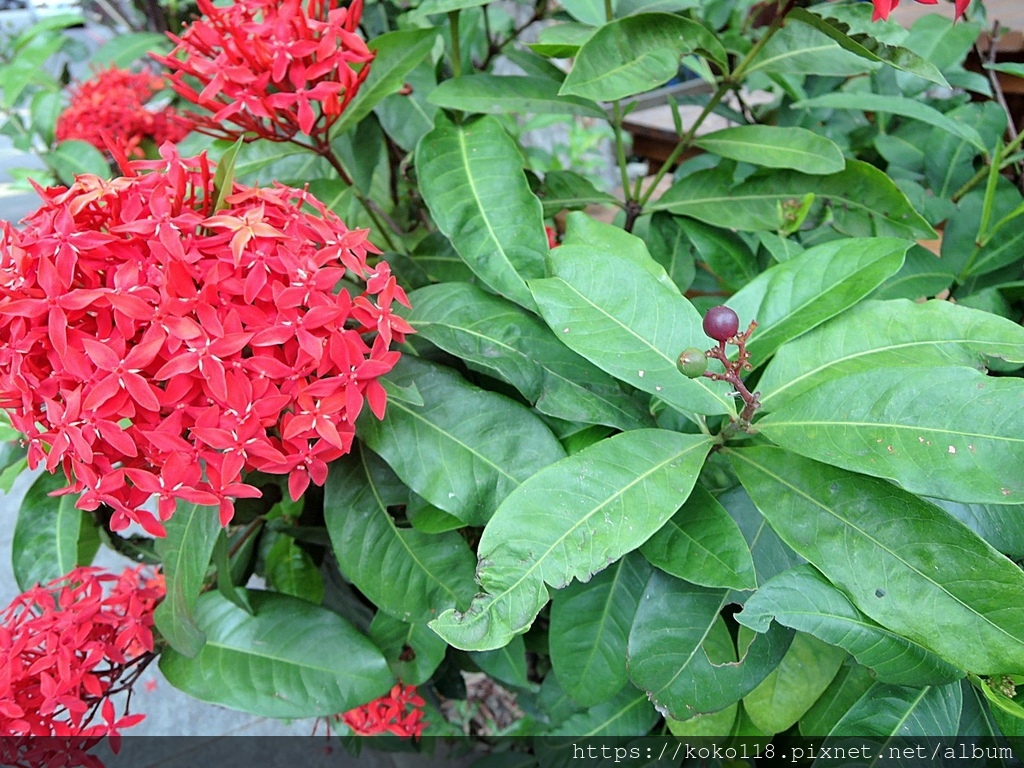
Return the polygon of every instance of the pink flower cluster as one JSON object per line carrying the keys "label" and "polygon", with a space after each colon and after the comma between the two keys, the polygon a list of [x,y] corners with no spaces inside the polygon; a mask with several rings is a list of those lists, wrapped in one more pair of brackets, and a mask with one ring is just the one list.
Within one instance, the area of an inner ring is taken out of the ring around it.
{"label": "pink flower cluster", "polygon": [[[153,611],[165,592],[162,578],[147,580],[138,569],[127,570],[118,577],[95,568],[80,568],[44,586],[36,586],[16,598],[0,615],[0,736],[80,738],[67,743],[42,741],[41,745],[4,737],[0,763],[10,766],[12,758],[36,747],[59,752],[73,744],[88,746],[80,741],[109,737],[116,751],[119,730],[139,723],[144,715],[116,716],[111,696],[130,686],[153,657]],[[100,713],[103,723],[91,722]]]}
{"label": "pink flower cluster", "polygon": [[[45,204],[25,219],[23,232],[3,223],[0,229],[0,407],[8,409],[13,425],[27,436],[29,464],[63,469],[71,485],[66,492],[83,492],[76,506],[89,510],[106,503],[114,510],[110,528],[121,531],[134,520],[157,536],[179,500],[219,506],[222,525],[232,519],[234,498],[259,496],[259,491],[241,481],[245,469],[287,475],[291,496],[297,500],[311,481],[323,484],[328,462],[349,451],[363,401],[382,419],[387,398],[378,378],[392,369],[400,355],[389,347],[413,329],[392,311],[392,303],[409,301],[383,261],[371,267],[366,257],[377,252],[364,230],[352,230],[308,192],[279,185],[264,190],[235,184],[218,211],[212,169],[205,156],[183,160],[169,143],[161,149],[163,160],[131,162],[128,176],[108,181],[84,174],[69,188],[40,189]],[[345,276],[365,280],[365,288],[354,297],[351,288],[336,289]],[[141,506],[154,494],[159,498],[158,518]]]}
{"label": "pink flower cluster", "polygon": [[[197,0],[202,17],[189,26],[181,37],[171,36],[177,46],[168,56],[152,56],[171,71],[169,78],[176,93],[211,113],[207,115],[192,115],[204,133],[235,138],[248,131],[268,140],[289,141],[300,132],[322,142],[368,75],[374,55],[356,33],[362,12],[363,0],[356,0],[347,8],[335,8],[336,0],[242,0],[218,7],[210,0]],[[238,131],[225,126],[224,121],[240,127]],[[192,86],[198,80],[200,91]]]}
{"label": "pink flower cluster", "polygon": [[145,105],[156,92],[164,87],[163,79],[149,74],[111,68],[99,72],[92,78],[81,83],[74,91],[69,106],[58,118],[55,128],[55,135],[58,141],[79,140],[86,142],[101,150],[109,150],[108,143],[120,154],[142,157],[143,153],[141,143],[148,139],[158,146],[167,141],[177,143],[191,131],[193,125],[169,106],[159,110],[150,110]]}

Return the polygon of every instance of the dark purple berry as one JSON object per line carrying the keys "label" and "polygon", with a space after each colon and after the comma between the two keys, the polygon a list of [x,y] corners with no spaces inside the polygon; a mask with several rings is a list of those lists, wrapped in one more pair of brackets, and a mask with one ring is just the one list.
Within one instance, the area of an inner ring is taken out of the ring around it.
{"label": "dark purple berry", "polygon": [[707,336],[719,342],[724,342],[736,335],[739,329],[739,319],[736,313],[729,307],[722,305],[710,308],[705,315],[703,321],[703,329]]}
{"label": "dark purple berry", "polygon": [[691,347],[683,351],[679,356],[677,360],[677,367],[680,372],[689,378],[698,378],[707,370],[708,364],[707,357],[703,351],[695,347]]}

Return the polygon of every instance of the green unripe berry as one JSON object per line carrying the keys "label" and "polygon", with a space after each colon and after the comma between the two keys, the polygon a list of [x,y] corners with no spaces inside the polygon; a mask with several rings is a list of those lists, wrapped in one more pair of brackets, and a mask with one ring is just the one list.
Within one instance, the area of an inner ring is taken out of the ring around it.
{"label": "green unripe berry", "polygon": [[677,369],[684,375],[691,379],[700,377],[707,369],[708,365],[707,357],[703,351],[695,347],[691,347],[684,350],[679,356],[677,360]]}

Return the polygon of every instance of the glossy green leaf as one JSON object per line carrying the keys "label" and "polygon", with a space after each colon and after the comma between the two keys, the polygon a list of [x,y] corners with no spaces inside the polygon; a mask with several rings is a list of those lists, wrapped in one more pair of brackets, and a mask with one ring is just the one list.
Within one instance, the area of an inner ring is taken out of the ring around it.
{"label": "glossy green leaf", "polygon": [[757,635],[738,661],[735,655],[728,659],[704,646],[714,625],[722,621],[719,614],[728,602],[728,590],[716,590],[690,584],[656,570],[650,577],[630,632],[628,646],[630,678],[635,685],[647,691],[661,713],[676,720],[684,720],[694,715],[718,711],[734,703],[755,688],[780,662],[789,645],[792,633],[778,626],[767,635]]}
{"label": "glossy green leaf", "polygon": [[384,99],[402,88],[409,73],[421,63],[434,46],[438,33],[433,27],[424,29],[414,29],[391,31],[373,38],[368,42],[368,46],[376,55],[367,78],[335,124],[331,127],[330,138],[333,139],[349,128],[358,124]]}
{"label": "glossy green leaf", "polygon": [[1024,572],[940,509],[884,481],[801,458],[783,449],[764,446],[729,451],[744,487],[773,528],[792,547],[848,595],[857,608],[884,627],[935,652],[950,664],[981,674],[1024,670],[1024,610],[1019,597],[1024,589]]}
{"label": "glossy green leaf", "polygon": [[771,168],[787,168],[810,174],[830,174],[842,171],[845,167],[845,159],[839,147],[829,139],[806,129],[790,126],[747,125],[728,128],[701,135],[694,140],[696,146],[722,157]]}
{"label": "glossy green leaf", "polygon": [[490,0],[423,0],[416,8],[411,16],[414,18],[422,18],[433,15],[444,14],[454,11],[485,5]]}
{"label": "glossy green leaf", "polygon": [[726,52],[715,36],[704,26],[683,17],[666,13],[643,13],[604,24],[580,48],[572,69],[562,85],[560,93],[580,96],[600,101],[611,101],[644,92],[662,85],[676,76],[682,56],[699,52],[720,63],[727,61]]}
{"label": "glossy green leaf", "polygon": [[218,160],[213,184],[214,196],[212,208],[215,212],[227,207],[226,198],[233,193],[234,189],[235,164],[239,153],[245,142],[239,138]]}
{"label": "glossy green leaf", "polygon": [[759,324],[747,345],[753,366],[759,366],[785,342],[797,337],[855,304],[900,268],[910,242],[888,238],[852,238],[832,241],[809,249],[787,261],[769,268],[729,299],[727,305],[739,314],[741,329],[753,319]]}
{"label": "glossy green leaf", "polygon": [[639,400],[623,392],[616,381],[565,346],[540,319],[514,304],[467,283],[446,283],[424,287],[409,295],[413,309],[404,315],[420,335],[446,351],[463,359],[472,367],[484,370],[511,384],[542,413],[569,421],[610,425],[625,430],[652,425],[652,420]]}
{"label": "glossy green leaf", "polygon": [[374,604],[397,619],[415,624],[423,624],[446,608],[467,606],[476,591],[473,579],[475,559],[464,539],[454,532],[432,535],[417,530],[397,528],[387,508],[407,503],[408,491],[380,458],[368,450],[356,450],[332,464],[325,488],[324,509],[325,521],[340,570]]}
{"label": "glossy green leaf", "polygon": [[402,481],[432,504],[472,525],[482,525],[510,492],[537,471],[562,458],[566,453],[545,424],[524,406],[501,395],[473,387],[453,370],[405,355],[388,378],[400,386],[415,384],[425,403],[420,408],[397,400],[390,401],[384,421],[378,421],[366,411],[358,422],[360,436],[372,450],[383,457]]}
{"label": "glossy green leaf", "polygon": [[947,683],[963,677],[964,673],[919,644],[877,624],[856,608],[847,596],[809,565],[802,565],[780,574],[765,584],[745,603],[743,611],[735,617],[740,623],[759,632],[767,630],[772,620],[844,649],[854,656],[860,664],[872,670],[879,680],[898,685],[930,685]]}
{"label": "glossy green leaf", "polygon": [[543,186],[540,192],[545,216],[551,216],[565,209],[581,209],[591,204],[608,205],[617,205],[621,204],[613,196],[597,189],[590,180],[579,174],[569,171],[552,170],[545,173]]}
{"label": "glossy green leaf", "polygon": [[[830,737],[864,737],[873,740],[887,740],[894,737],[924,737],[953,736],[957,735],[962,702],[961,686],[957,683],[919,688],[896,686],[878,682],[869,689],[834,727]],[[877,755],[876,750],[888,755],[888,750],[876,748],[870,752]],[[833,760],[832,765],[840,764]]]}
{"label": "glossy green leaf", "polygon": [[[234,165],[234,174],[237,181],[253,185],[267,184],[276,178],[291,180],[317,178],[321,175],[315,171],[323,161],[313,154],[291,143],[283,142],[257,141],[243,144],[239,149]],[[211,156],[218,160],[235,145],[232,141],[216,141]]]}
{"label": "glossy green leaf", "polygon": [[91,518],[83,511],[75,508],[76,495],[52,496],[48,494],[68,486],[62,472],[41,474],[32,483],[21,502],[14,527],[11,554],[11,564],[18,587],[24,591],[36,584],[45,584],[66,574],[79,565],[89,564],[79,557],[79,543],[86,528],[95,526]]}
{"label": "glossy green leaf", "polygon": [[657,212],[651,217],[646,241],[652,257],[664,268],[668,276],[680,291],[685,291],[692,283],[696,275],[696,263],[693,245],[688,230],[692,221],[663,212]]}
{"label": "glossy green leaf", "polygon": [[982,152],[988,151],[977,131],[973,127],[951,119],[936,109],[916,100],[900,96],[869,93],[842,92],[827,94],[795,103],[793,108],[822,109],[846,109],[877,113],[892,114],[911,119],[920,121],[963,139]]}
{"label": "glossy green leaf", "polygon": [[734,726],[740,706],[738,702],[717,712],[701,715],[696,715],[684,721],[675,720],[671,718],[666,718],[666,725],[670,733],[677,737],[720,737],[724,734],[730,734]]}
{"label": "glossy green leaf", "polygon": [[688,497],[711,444],[710,437],[657,430],[633,430],[602,441],[540,471],[507,497],[487,526],[478,546],[478,581],[484,591],[464,614],[448,611],[429,625],[453,646],[480,651],[501,646],[528,629],[549,598],[546,584],[559,590],[575,578],[583,581],[635,548],[656,531]]}
{"label": "glossy green leaf", "polygon": [[447,648],[447,644],[423,624],[409,624],[396,619],[381,610],[374,617],[369,630],[370,638],[383,653],[392,672],[397,679],[408,685],[418,686],[429,680],[444,659]]}
{"label": "glossy green leaf", "polygon": [[861,74],[878,69],[879,63],[869,61],[844,49],[833,39],[811,26],[801,23],[792,23],[778,30],[754,58],[747,70],[748,73],[760,72],[788,75],[800,74],[844,77]]}
{"label": "glossy green leaf", "polygon": [[179,501],[175,513],[165,522],[166,536],[155,541],[155,553],[160,558],[166,585],[166,597],[157,607],[154,614],[155,626],[173,650],[184,657],[193,658],[199,653],[206,639],[196,615],[196,606],[221,527],[217,508]]}
{"label": "glossy green leaf", "polygon": [[932,228],[914,209],[905,195],[883,172],[861,161],[848,160],[845,171],[823,176],[788,170],[762,171],[736,185],[732,175],[718,168],[696,172],[677,182],[660,198],[649,206],[649,210],[664,210],[691,217],[722,228],[744,231],[778,231],[785,225],[786,205],[811,193],[830,205],[833,226],[841,232],[854,237],[902,237],[910,239],[936,237]]}
{"label": "glossy green leaf", "polygon": [[875,679],[868,669],[849,660],[838,672],[826,690],[799,721],[799,732],[804,738],[826,737],[842,717],[874,683]]}
{"label": "glossy green leaf", "polygon": [[59,143],[53,151],[47,154],[46,158],[48,162],[66,184],[72,183],[77,175],[92,174],[106,179],[110,174],[110,165],[100,151],[90,144],[83,141],[73,140],[67,140]]}
{"label": "glossy green leaf", "polygon": [[604,110],[591,100],[569,95],[559,95],[559,82],[547,78],[524,76],[501,76],[486,74],[477,74],[443,81],[430,95],[429,102],[444,108],[491,114],[567,114],[588,116],[602,119],[606,117]]}
{"label": "glossy green leaf", "polygon": [[967,367],[878,368],[823,382],[758,422],[758,430],[774,442],[797,453],[849,469],[893,480],[911,492],[970,503],[1020,504],[1024,495],[1024,380],[1016,378],[994,378]]}
{"label": "glossy green leaf", "polygon": [[787,730],[801,718],[830,684],[846,657],[845,652],[810,635],[798,632],[782,660],[756,688],[743,698],[744,709],[756,726],[767,733],[779,733]]}
{"label": "glossy green leaf", "polygon": [[1024,517],[1024,505],[967,504],[938,499],[928,499],[946,511],[984,539],[999,551],[1017,562],[1024,561],[1024,526],[1020,525]]}
{"label": "glossy green leaf", "polygon": [[142,58],[149,64],[149,53],[154,52],[163,54],[170,50],[171,43],[165,34],[150,32],[133,32],[125,34],[119,34],[96,49],[90,58],[90,64],[97,69],[112,67],[123,69],[128,69],[132,64]]}
{"label": "glossy green leaf", "polygon": [[[754,565],[758,585],[762,586],[776,575],[798,565],[807,562],[781,540],[758,510],[742,486],[737,486],[718,496],[718,500],[738,525],[747,543]],[[731,598],[739,603],[746,595],[732,593]]]}
{"label": "glossy green leaf", "polygon": [[[248,569],[242,562],[243,558],[248,559],[251,555],[255,536],[250,536],[244,539],[234,559],[235,566],[233,569],[229,538],[223,529],[217,538],[212,555],[212,562],[216,570],[216,580],[217,588],[224,597],[246,612],[252,614],[252,608],[246,601],[246,594],[237,588],[235,578],[236,573],[245,574]],[[240,575],[237,581],[241,581],[246,577]]]}
{"label": "glossy green leaf", "polygon": [[407,152],[412,152],[423,135],[433,129],[435,116],[438,108],[429,102],[428,98],[437,85],[437,76],[432,60],[428,57],[406,74],[404,81],[413,91],[409,94],[397,92],[386,97],[373,109],[386,135]]}
{"label": "glossy green leaf", "polygon": [[[701,413],[727,413],[734,407],[726,388],[705,378],[689,380],[676,369],[676,358],[687,347],[705,346],[707,339],[701,328],[702,317],[682,295],[661,266],[644,253],[642,260],[620,250],[599,250],[592,246],[566,245],[554,250],[550,259],[552,278],[530,281],[530,286],[545,321],[562,342],[606,372],[681,409]],[[594,269],[598,260],[602,268]]]}
{"label": "glossy green leaf", "polygon": [[985,68],[996,71],[1014,75],[1018,77],[1024,78],[1024,63],[1016,62],[1000,62],[996,63],[988,63],[984,64]]}
{"label": "glossy green leaf", "polygon": [[535,305],[523,280],[545,275],[544,259],[548,250],[540,203],[530,190],[522,169],[523,159],[518,147],[495,118],[487,116],[457,125],[439,112],[434,129],[421,140],[416,153],[416,167],[423,197],[438,227],[450,240],[460,255],[481,280],[496,292],[529,309]]}
{"label": "glossy green leaf", "polygon": [[574,22],[568,22],[559,24],[553,24],[541,30],[535,43],[528,44],[531,50],[540,55],[555,58],[568,58],[576,56],[581,47],[596,31],[595,26]]}
{"label": "glossy green leaf", "polygon": [[627,642],[634,615],[651,572],[650,566],[636,552],[625,556],[587,582],[571,584],[555,592],[552,598],[549,633],[551,664],[564,690],[579,704],[586,707],[597,705],[613,697],[629,683],[626,665]]}
{"label": "glossy green leaf", "polygon": [[[941,251],[943,264],[963,282],[970,276],[984,275],[1018,261],[1024,245],[1024,227],[1019,225],[1019,219],[1013,219],[990,237],[984,245],[980,245],[986,235],[982,228],[986,194],[978,188],[961,199],[958,213],[950,219],[944,232]],[[997,176],[997,180],[991,203],[990,226],[1024,204],[1024,199],[1009,181]]]}
{"label": "glossy green leaf", "polygon": [[849,25],[834,17],[835,11],[826,5],[818,4],[813,12],[797,7],[790,12],[788,19],[804,23],[823,33],[836,42],[845,50],[870,61],[884,63],[904,71],[924,78],[940,86],[949,87],[948,83],[934,64],[910,50],[897,45],[888,44],[876,35],[859,33],[851,29]]}
{"label": "glossy green leaf", "polygon": [[324,598],[324,582],[319,570],[309,554],[290,535],[278,534],[266,555],[265,567],[267,580],[275,591],[305,600],[318,606]]}
{"label": "glossy green leaf", "polygon": [[951,288],[955,278],[955,274],[950,267],[929,250],[918,244],[911,247],[906,256],[903,267],[872,294],[872,298],[880,300],[899,299],[923,299],[940,294],[944,290]]}
{"label": "glossy green leaf", "polygon": [[921,303],[907,300],[862,302],[803,336],[780,347],[759,382],[764,410],[772,410],[826,381],[875,368],[954,364],[977,368],[984,366],[987,356],[1019,364],[1024,362],[1024,328],[1004,318],[949,302],[936,300]]}
{"label": "glossy green leaf", "polygon": [[627,685],[613,698],[603,703],[570,717],[558,727],[548,733],[552,736],[566,736],[575,738],[629,736],[642,736],[648,733],[658,719],[658,714],[645,693]]}
{"label": "glossy green leaf", "polygon": [[489,676],[507,685],[520,688],[525,688],[529,687],[525,642],[520,634],[512,638],[508,644],[496,649],[470,652],[469,656],[476,665]]}
{"label": "glossy green leaf", "polygon": [[385,694],[395,682],[380,651],[340,615],[300,599],[277,593],[248,590],[248,599],[256,614],[251,616],[214,591],[204,594],[197,604],[196,621],[208,640],[193,659],[169,648],[160,655],[160,668],[170,684],[199,700],[264,717],[281,718],[323,717],[344,712]]}
{"label": "glossy green leaf", "polygon": [[681,509],[653,536],[641,548],[644,557],[652,564],[665,572],[695,584],[744,590],[754,590],[757,586],[754,564],[748,546],[737,524],[711,493],[698,484]]}

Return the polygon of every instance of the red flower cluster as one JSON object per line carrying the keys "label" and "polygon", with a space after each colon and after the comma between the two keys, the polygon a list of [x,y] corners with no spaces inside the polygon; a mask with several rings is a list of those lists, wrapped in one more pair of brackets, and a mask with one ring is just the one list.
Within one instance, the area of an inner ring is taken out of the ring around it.
{"label": "red flower cluster", "polygon": [[114,67],[97,73],[94,77],[80,84],[74,92],[69,106],[58,118],[55,134],[58,141],[73,140],[85,141],[101,150],[107,149],[107,141],[114,142],[118,150],[128,156],[143,156],[141,141],[148,139],[158,146],[167,141],[177,143],[192,130],[192,123],[170,107],[157,111],[147,110],[146,105],[155,92],[163,88],[163,79],[144,73],[134,73]]}
{"label": "red flower cluster", "polygon": [[[177,47],[167,56],[152,56],[173,72],[169,77],[175,91],[187,100],[210,111],[208,116],[193,115],[203,132],[235,139],[248,131],[274,141],[289,141],[300,132],[321,143],[368,75],[374,55],[355,33],[362,14],[363,0],[356,0],[347,8],[335,8],[336,0],[265,0],[241,0],[219,8],[210,0],[197,0],[203,17],[191,25],[181,37],[171,36]],[[192,77],[203,87],[198,91],[189,83]],[[238,131],[221,125],[225,121],[240,127]]]}
{"label": "red flower cluster", "polygon": [[[895,9],[899,4],[900,0],[872,0],[874,8],[873,20],[887,20],[891,11]],[[955,17],[958,18],[966,12],[971,0],[955,0]],[[919,4],[933,5],[938,4],[939,0],[916,0]]]}
{"label": "red flower cluster", "polygon": [[[153,658],[153,611],[165,592],[162,578],[147,580],[138,569],[130,569],[117,576],[92,568],[79,568],[47,585],[34,587],[16,598],[0,615],[0,736],[81,738],[65,744],[43,742],[34,746],[59,752],[72,743],[85,747],[81,740],[108,737],[115,752],[119,745],[119,731],[143,720],[144,715],[127,715],[117,718],[111,696],[129,688]],[[4,739],[0,763],[9,766],[11,757],[34,747],[30,740]],[[99,713],[103,723],[91,723]]]}
{"label": "red flower cluster", "polygon": [[[400,355],[388,347],[413,329],[392,312],[392,302],[408,303],[385,262],[369,267],[366,255],[377,252],[363,231],[353,231],[308,192],[280,185],[263,190],[235,184],[222,210],[214,211],[214,178],[205,156],[183,161],[169,143],[162,148],[163,161],[133,161],[127,172],[153,171],[110,181],[82,174],[71,187],[40,190],[45,202],[19,233],[5,222],[0,229],[0,406],[9,410],[12,424],[27,436],[30,466],[44,462],[50,472],[62,467],[81,508],[113,507],[112,529],[122,530],[135,520],[154,535],[163,535],[163,525],[141,505],[153,494],[159,497],[159,520],[169,519],[177,500],[219,505],[223,525],[232,518],[232,498],[260,496],[258,490],[241,482],[243,469],[289,475],[290,494],[297,500],[311,481],[325,482],[328,462],[351,450],[355,421],[366,399],[375,416],[383,418],[387,396],[377,378],[391,370]],[[366,281],[365,290],[354,298],[348,289],[334,290],[346,273]]]}
{"label": "red flower cluster", "polygon": [[342,720],[356,735],[367,736],[387,733],[404,738],[420,736],[428,724],[424,721],[422,708],[425,703],[413,686],[405,686],[400,683],[395,685],[389,693],[371,702],[344,713]]}

